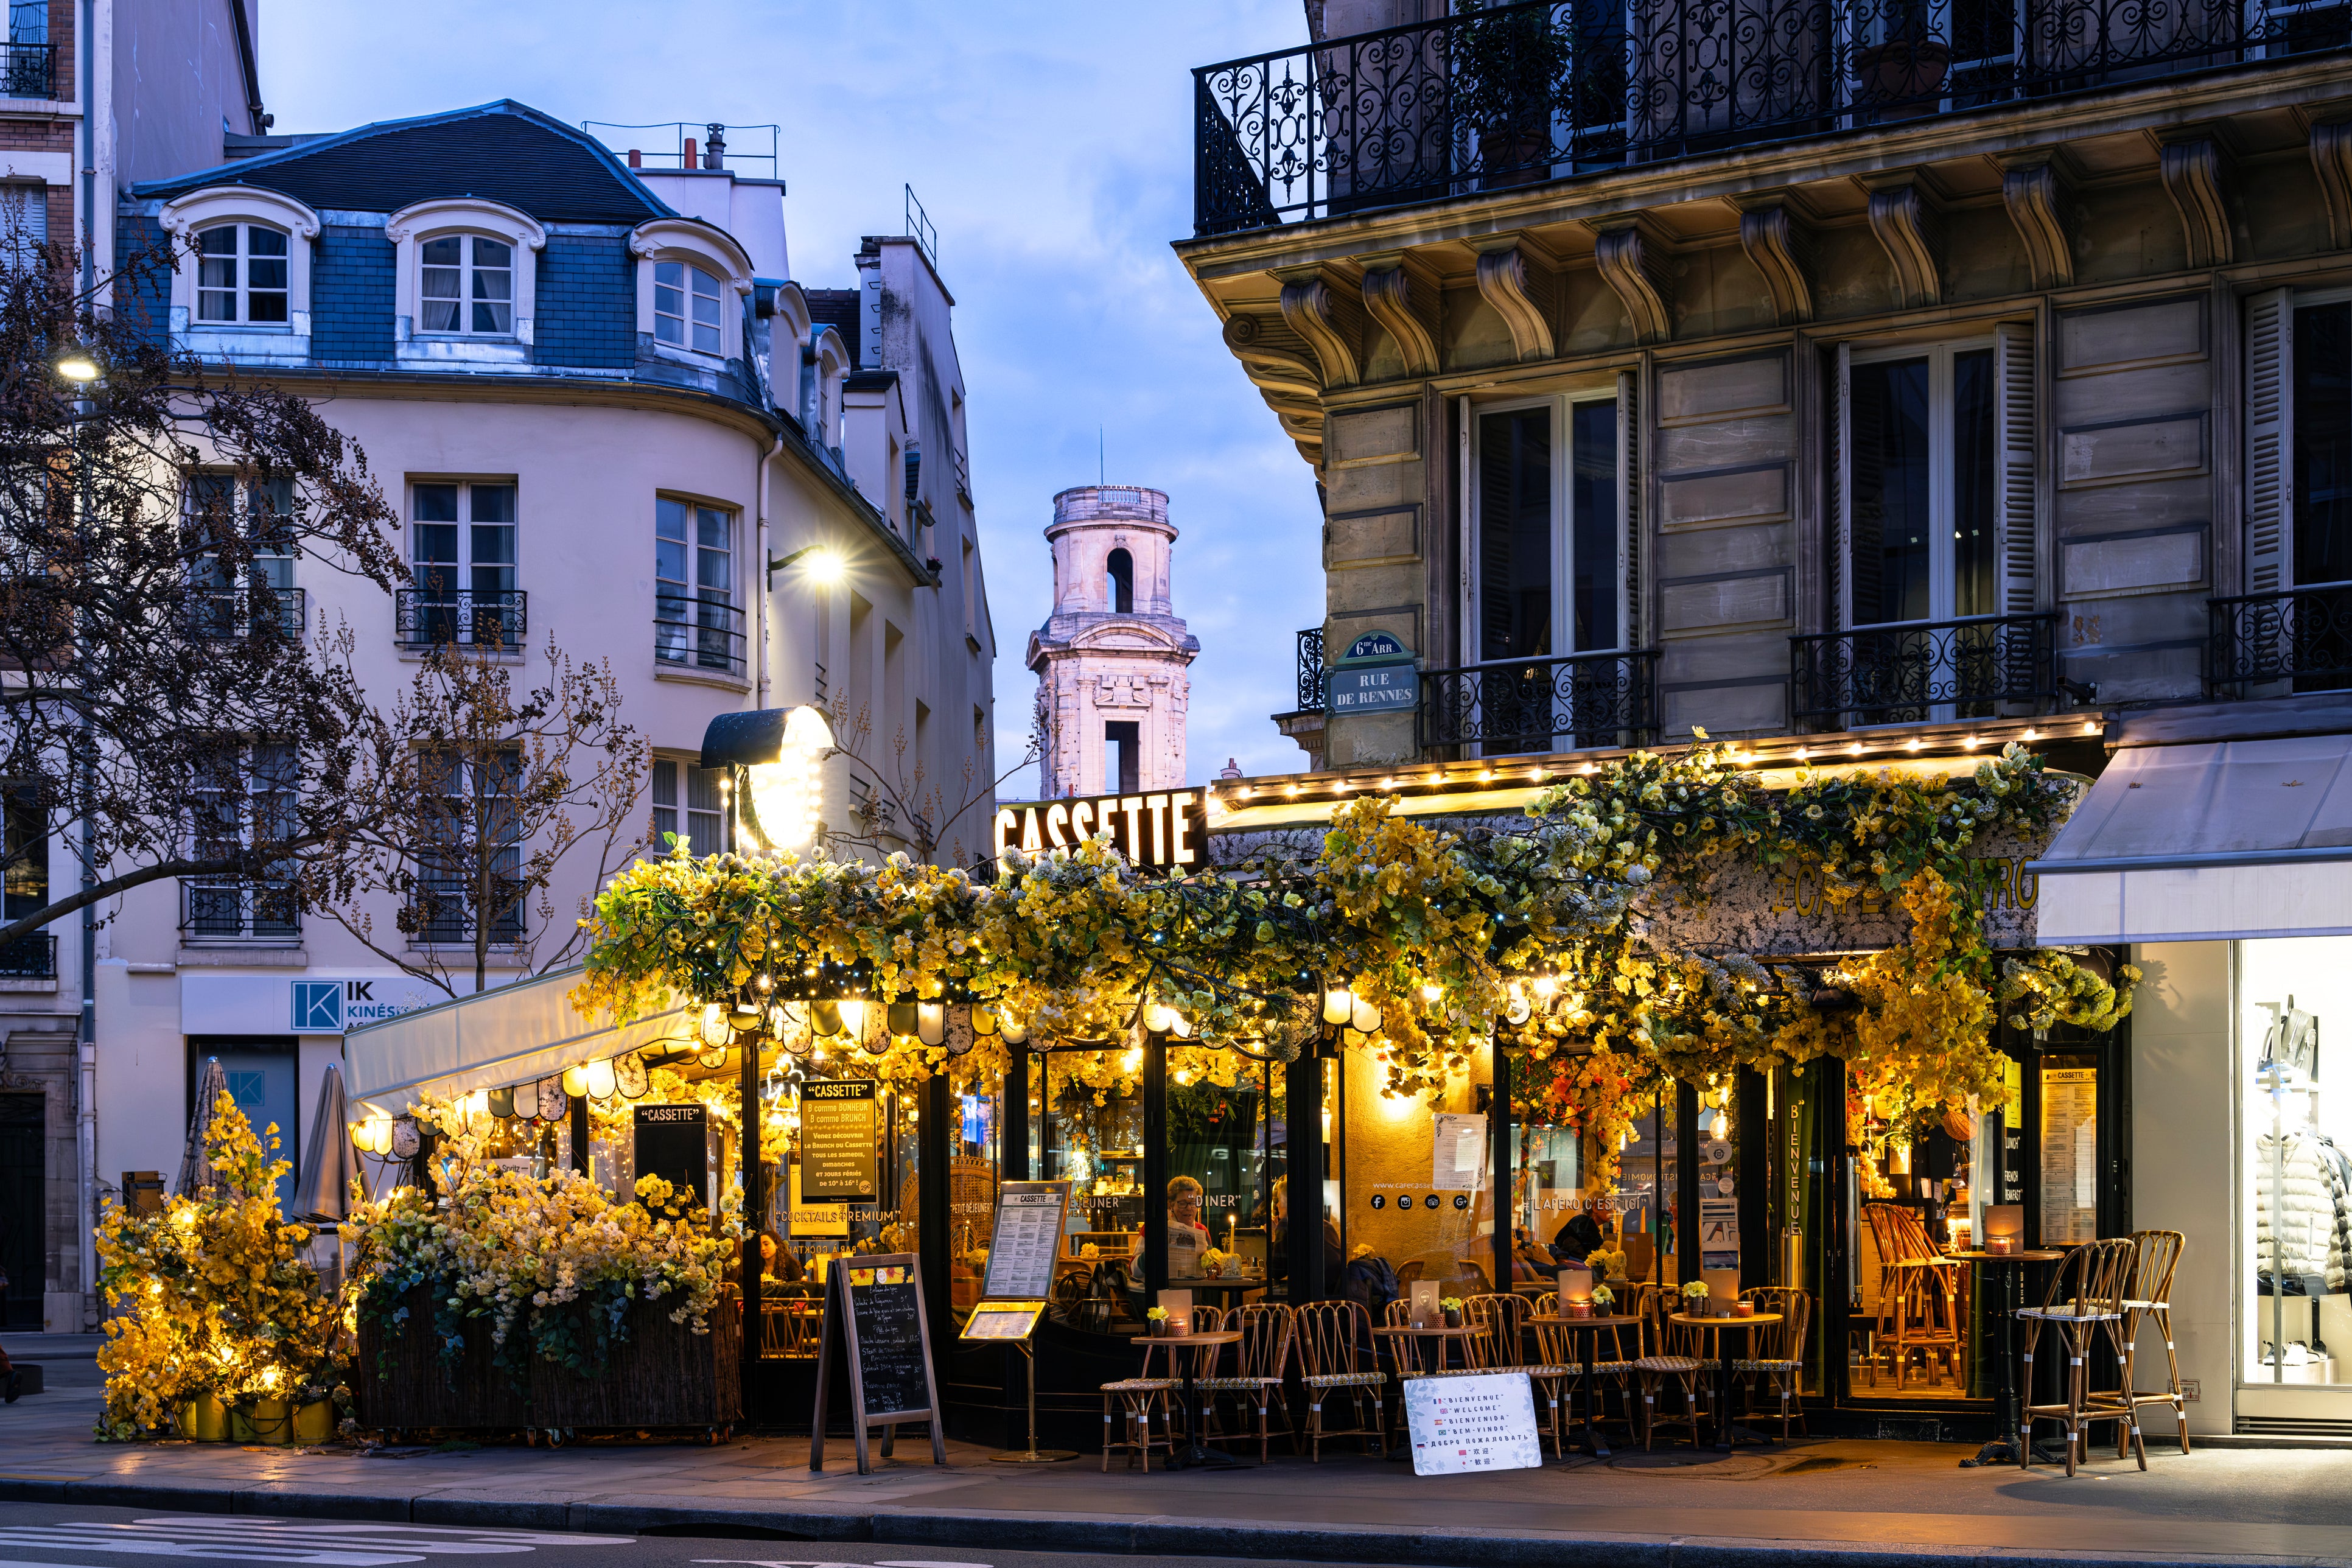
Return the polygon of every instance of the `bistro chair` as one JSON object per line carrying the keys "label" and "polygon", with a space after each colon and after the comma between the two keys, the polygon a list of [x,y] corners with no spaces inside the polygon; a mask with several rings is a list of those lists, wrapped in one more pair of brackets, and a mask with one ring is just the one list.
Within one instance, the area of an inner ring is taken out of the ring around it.
{"label": "bistro chair", "polygon": [[2137,1250],[2136,1267],[2123,1305],[2125,1315],[2122,1333],[2125,1343],[2136,1347],[2142,1322],[2153,1321],[2164,1343],[2168,1376],[2165,1389],[2140,1392],[2128,1373],[2123,1381],[2123,1391],[2133,1414],[2129,1429],[2118,1431],[2118,1458],[2124,1457],[2125,1441],[2138,1433],[2137,1409],[2144,1405],[2168,1405],[2174,1413],[2179,1450],[2184,1456],[2191,1450],[2169,1310],[2169,1293],[2185,1243],[2184,1233],[2166,1230],[2140,1230],[2131,1237]]}
{"label": "bistro chair", "polygon": [[[1395,1373],[1400,1382],[1408,1378],[1474,1375],[1487,1371],[1488,1336],[1482,1331],[1454,1339],[1443,1337],[1387,1336]],[[1389,1302],[1384,1310],[1385,1328],[1412,1327],[1410,1302],[1402,1300]],[[1449,1345],[1459,1344],[1464,1365],[1448,1367]],[[1465,1325],[1474,1324],[1465,1310]]]}
{"label": "bistro chair", "polygon": [[[1139,1454],[1144,1471],[1149,1474],[1150,1450],[1155,1447],[1172,1457],[1174,1443],[1171,1402],[1181,1384],[1176,1377],[1152,1374],[1152,1352],[1160,1346],[1145,1342],[1139,1373],[1136,1377],[1101,1384],[1104,1429],[1103,1470],[1108,1473],[1109,1458],[1114,1452],[1126,1454],[1126,1468],[1132,1468]],[[1151,1430],[1153,1415],[1160,1417],[1160,1434],[1155,1438]],[[1114,1425],[1124,1415],[1124,1436],[1114,1432]]]}
{"label": "bistro chair", "polygon": [[[1307,1427],[1311,1462],[1319,1463],[1319,1445],[1324,1438],[1350,1436],[1370,1439],[1376,1453],[1385,1457],[1385,1373],[1378,1369],[1369,1314],[1360,1302],[1342,1300],[1305,1302],[1293,1310],[1293,1342],[1297,1348],[1307,1405]],[[1340,1425],[1327,1422],[1326,1404],[1336,1406]],[[1370,1421],[1365,1421],[1367,1401],[1370,1406]]]}
{"label": "bistro chair", "polygon": [[1465,1321],[1482,1327],[1486,1332],[1468,1342],[1482,1347],[1483,1372],[1523,1373],[1546,1402],[1555,1456],[1563,1457],[1560,1405],[1563,1385],[1571,1374],[1570,1369],[1538,1349],[1537,1361],[1528,1361],[1528,1319],[1535,1314],[1529,1299],[1514,1293],[1475,1296],[1464,1300]]}
{"label": "bistro chair", "polygon": [[[1680,1289],[1653,1283],[1640,1286],[1637,1303],[1646,1350],[1634,1363],[1643,1402],[1643,1438],[1645,1450],[1654,1447],[1656,1430],[1662,1425],[1682,1426],[1689,1429],[1693,1447],[1698,1447],[1706,1345],[1705,1331],[1668,1321],[1680,1307]],[[1661,1413],[1657,1394],[1670,1386],[1681,1391],[1681,1415]]]}
{"label": "bistro chair", "polygon": [[1880,1259],[1880,1293],[1878,1324],[1870,1362],[1871,1386],[1876,1386],[1876,1354],[1881,1348],[1889,1352],[1899,1391],[1907,1385],[1912,1352],[1920,1351],[1930,1387],[1940,1384],[1948,1359],[1956,1364],[1958,1352],[1958,1265],[1939,1256],[1916,1212],[1895,1204],[1877,1203],[1863,1205]]}
{"label": "bistro chair", "polygon": [[1754,1303],[1757,1311],[1781,1313],[1784,1321],[1750,1330],[1748,1356],[1734,1360],[1734,1371],[1751,1390],[1750,1411],[1757,1409],[1757,1399],[1767,1385],[1778,1394],[1782,1443],[1789,1441],[1791,1417],[1801,1430],[1806,1426],[1801,1400],[1803,1361],[1811,1311],[1810,1292],[1791,1287],[1759,1287],[1741,1291],[1742,1298]]}
{"label": "bistro chair", "polygon": [[1255,1302],[1233,1309],[1224,1326],[1241,1332],[1236,1370],[1233,1374],[1199,1377],[1195,1386],[1202,1392],[1203,1430],[1213,1430],[1215,1394],[1230,1392],[1240,1405],[1255,1404],[1260,1463],[1266,1462],[1269,1436],[1269,1406],[1280,1410],[1294,1454],[1297,1447],[1297,1434],[1282,1393],[1292,1352],[1295,1325],[1292,1308],[1280,1303]]}
{"label": "bistro chair", "polygon": [[[2019,1436],[2021,1468],[2032,1465],[2032,1427],[2037,1418],[2058,1422],[2066,1427],[2066,1475],[2074,1476],[2089,1428],[2104,1421],[2118,1421],[2143,1472],[2147,1467],[2131,1399],[2134,1372],[2131,1342],[2124,1337],[2125,1300],[2134,1283],[2137,1247],[2129,1237],[2085,1243],[2072,1249],[2057,1266],[2042,1307],[2022,1309],[2015,1316],[2024,1327],[2025,1342],[2020,1382],[2027,1391]],[[2032,1403],[2033,1357],[2046,1326],[2068,1359],[2062,1403],[2039,1405]],[[2116,1390],[2094,1392],[2090,1387],[2089,1361],[2093,1349],[2104,1338],[2120,1363],[2120,1382]]]}
{"label": "bistro chair", "polygon": [[[1605,1395],[1614,1387],[1630,1439],[1640,1433],[1633,1386],[1629,1381],[1642,1354],[1641,1325],[1637,1322],[1588,1331],[1592,1364],[1591,1407],[1584,1413],[1588,1426],[1596,1426],[1605,1419]],[[1573,1398],[1583,1373],[1580,1358],[1584,1347],[1568,1328],[1556,1323],[1535,1325],[1539,1360],[1561,1367],[1566,1395],[1562,1402],[1567,1419],[1573,1420]],[[1538,1300],[1537,1317],[1558,1316],[1557,1294],[1548,1294]]]}

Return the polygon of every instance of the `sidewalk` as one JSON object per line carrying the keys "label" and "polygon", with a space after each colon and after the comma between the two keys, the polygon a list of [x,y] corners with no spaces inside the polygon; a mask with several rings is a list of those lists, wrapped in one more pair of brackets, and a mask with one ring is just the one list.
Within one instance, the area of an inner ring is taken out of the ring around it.
{"label": "sidewalk", "polygon": [[96,1388],[61,1387],[0,1410],[0,1500],[632,1532],[758,1531],[785,1539],[1111,1553],[1137,1552],[1417,1564],[1577,1564],[1580,1568],[1748,1568],[2054,1561],[2135,1565],[2205,1561],[2352,1565],[2351,1464],[2341,1451],[2151,1449],[2148,1473],[2105,1456],[2070,1482],[2057,1469],[1959,1470],[1956,1446],[1825,1440],[1723,1457],[1681,1450],[1549,1463],[1540,1472],[1417,1479],[1406,1465],[1332,1453],[1318,1467],[1279,1452],[1266,1468],[1223,1473],[1101,1472],[1097,1455],[1046,1468],[995,1466],[983,1449],[951,1443],[946,1469],[932,1468],[924,1441],[901,1439],[898,1459],[860,1479],[846,1441],[827,1442],[827,1474],[809,1473],[807,1439],[758,1438],[723,1445],[394,1450],[373,1454],[190,1444],[111,1446],[90,1441]]}

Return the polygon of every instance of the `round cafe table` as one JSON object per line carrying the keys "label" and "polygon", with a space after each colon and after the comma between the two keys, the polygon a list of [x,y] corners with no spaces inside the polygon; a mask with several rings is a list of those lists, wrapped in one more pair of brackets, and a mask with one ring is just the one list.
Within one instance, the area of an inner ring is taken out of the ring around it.
{"label": "round cafe table", "polygon": [[1535,1316],[1528,1320],[1529,1325],[1543,1329],[1563,1329],[1575,1337],[1578,1353],[1579,1383],[1585,1413],[1581,1425],[1580,1446],[1587,1454],[1603,1458],[1612,1456],[1600,1432],[1592,1387],[1593,1349],[1598,1331],[1617,1329],[1636,1324],[1640,1320],[1633,1315],[1587,1316]]}
{"label": "round cafe table", "polygon": [[[1188,1468],[1255,1468],[1246,1462],[1204,1446],[1197,1428],[1197,1402],[1195,1358],[1182,1357],[1181,1379],[1187,1444],[1185,1448],[1170,1456],[1166,1467],[1172,1470]],[[1239,1342],[1243,1336],[1239,1331],[1219,1331],[1179,1335],[1132,1335],[1131,1343],[1167,1347],[1172,1361],[1178,1350],[1209,1350],[1213,1361],[1216,1348]]]}
{"label": "round cafe table", "polygon": [[[2014,1313],[2022,1307],[2024,1265],[2059,1260],[2065,1255],[2058,1250],[2020,1251],[1998,1254],[1981,1250],[1948,1251],[1941,1256],[1968,1264],[1979,1274],[1990,1273],[2003,1325],[1995,1394],[1997,1430],[1996,1437],[1983,1445],[1975,1458],[1958,1462],[1964,1468],[2017,1464],[2021,1426],[2015,1375]],[[1979,1289],[1979,1300],[1988,1299]]]}
{"label": "round cafe table", "polygon": [[[1717,1389],[1718,1408],[1716,1449],[1727,1453],[1738,1439],[1738,1431],[1732,1420],[1733,1354],[1729,1335],[1737,1334],[1744,1350],[1748,1333],[1756,1328],[1783,1322],[1783,1314],[1759,1311],[1750,1315],[1720,1317],[1685,1313],[1670,1314],[1670,1322],[1717,1332]],[[1774,1440],[1767,1434],[1748,1433],[1747,1439],[1769,1447]]]}

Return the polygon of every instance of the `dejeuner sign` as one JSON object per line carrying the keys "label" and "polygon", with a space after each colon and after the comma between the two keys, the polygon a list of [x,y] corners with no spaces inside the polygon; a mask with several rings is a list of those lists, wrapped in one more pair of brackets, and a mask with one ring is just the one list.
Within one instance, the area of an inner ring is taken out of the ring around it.
{"label": "dejeuner sign", "polygon": [[1111,832],[1115,847],[1137,868],[1174,868],[1197,864],[1205,837],[1205,810],[1201,791],[1180,791],[1125,796],[1117,795],[1007,805],[999,810],[994,820],[993,853],[1001,865],[1009,847],[1032,855],[1057,848],[1072,848],[1100,833]]}

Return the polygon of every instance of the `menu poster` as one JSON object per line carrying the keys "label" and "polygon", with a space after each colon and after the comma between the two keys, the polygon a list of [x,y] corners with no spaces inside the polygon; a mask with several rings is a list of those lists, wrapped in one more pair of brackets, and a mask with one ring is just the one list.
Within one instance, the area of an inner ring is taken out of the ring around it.
{"label": "menu poster", "polygon": [[801,1107],[801,1193],[803,1203],[875,1203],[877,1197],[877,1083],[870,1079],[805,1080],[798,1089]]}
{"label": "menu poster", "polygon": [[982,1293],[984,1298],[1042,1298],[1049,1296],[1071,1184],[1068,1181],[1008,1182],[1001,1184]]}
{"label": "menu poster", "polygon": [[1539,1468],[1543,1462],[1528,1378],[1514,1373],[1459,1377],[1408,1379],[1403,1384],[1414,1471],[1418,1476]]}
{"label": "menu poster", "polygon": [[1433,1186],[1441,1191],[1476,1191],[1485,1167],[1489,1131],[1488,1119],[1481,1115],[1456,1113],[1438,1113],[1433,1116]]}
{"label": "menu poster", "polygon": [[2071,1246],[2095,1238],[2097,1186],[2096,1132],[2097,1073],[2095,1068],[2044,1067],[2042,1071],[2041,1102],[2040,1242],[2042,1247]]}
{"label": "menu poster", "polygon": [[1027,1339],[1033,1331],[1045,1304],[1041,1300],[1020,1301],[983,1300],[974,1308],[961,1333],[963,1339],[1016,1342]]}
{"label": "menu poster", "polygon": [[1740,1240],[1738,1197],[1734,1196],[1702,1196],[1700,1203],[1700,1235],[1703,1270],[1737,1269],[1739,1264]]}

